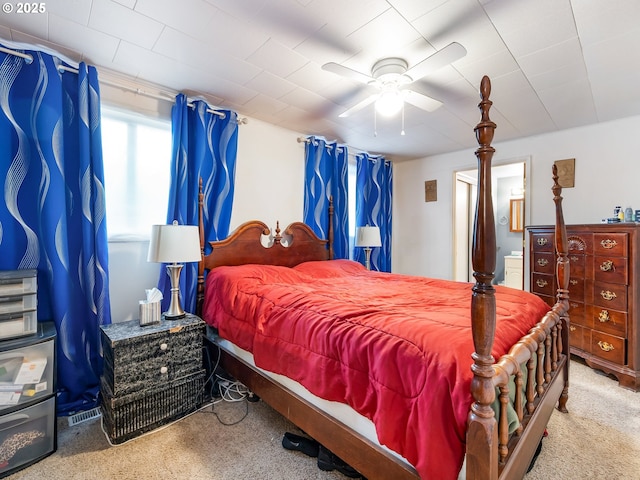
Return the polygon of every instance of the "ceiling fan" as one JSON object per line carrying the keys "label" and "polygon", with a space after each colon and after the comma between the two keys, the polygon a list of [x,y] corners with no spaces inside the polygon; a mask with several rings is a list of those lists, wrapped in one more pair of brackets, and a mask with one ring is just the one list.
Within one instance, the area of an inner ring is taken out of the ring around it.
{"label": "ceiling fan", "polygon": [[409,68],[408,64],[404,59],[394,57],[381,59],[374,64],[371,70],[371,76],[336,63],[331,62],[323,65],[322,69],[379,89],[378,91],[340,114],[339,117],[347,117],[375,102],[376,106],[376,111],[384,115],[390,116],[400,111],[405,102],[429,112],[433,111],[443,104],[442,102],[406,87],[426,75],[454,62],[466,55],[466,49],[459,43],[453,42]]}

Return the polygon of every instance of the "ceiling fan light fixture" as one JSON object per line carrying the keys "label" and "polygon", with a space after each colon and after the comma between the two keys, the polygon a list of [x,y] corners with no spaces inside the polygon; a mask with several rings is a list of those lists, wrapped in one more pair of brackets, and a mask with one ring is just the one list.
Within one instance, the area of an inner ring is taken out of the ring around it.
{"label": "ceiling fan light fixture", "polygon": [[400,112],[404,104],[403,98],[399,90],[395,89],[391,89],[381,93],[375,104],[376,111],[381,115],[386,117],[390,117]]}

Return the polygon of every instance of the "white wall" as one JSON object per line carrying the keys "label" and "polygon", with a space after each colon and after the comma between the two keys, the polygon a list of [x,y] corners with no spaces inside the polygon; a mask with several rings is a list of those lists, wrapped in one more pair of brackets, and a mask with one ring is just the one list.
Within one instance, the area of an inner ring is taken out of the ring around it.
{"label": "white wall", "polygon": [[[568,224],[585,223],[600,223],[601,219],[612,216],[615,204],[640,209],[640,190],[637,186],[640,175],[640,163],[637,158],[640,147],[640,116],[625,119],[512,141],[500,142],[499,125],[496,131],[494,161],[498,163],[506,159],[530,156],[531,170],[527,183],[530,195],[529,199],[530,215],[527,221],[529,225],[552,224],[555,220],[551,189],[551,170],[554,160],[575,158],[575,187],[563,190],[565,219]],[[393,268],[395,272],[443,278],[453,278],[453,237],[452,224],[454,171],[476,167],[475,148],[407,162],[395,163],[394,171]],[[424,181],[437,179],[438,202],[424,203]]]}
{"label": "white wall", "polygon": [[231,222],[232,230],[244,222],[257,219],[266,223],[274,229],[277,220],[283,230],[291,222],[302,220],[303,212],[304,177],[304,156],[305,144],[296,141],[302,134],[290,131],[258,120],[250,119],[248,123],[239,127],[239,136],[235,191]]}

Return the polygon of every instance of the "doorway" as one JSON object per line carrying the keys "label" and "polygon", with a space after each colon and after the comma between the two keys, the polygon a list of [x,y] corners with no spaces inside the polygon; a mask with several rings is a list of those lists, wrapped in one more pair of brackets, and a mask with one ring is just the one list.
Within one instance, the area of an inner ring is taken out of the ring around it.
{"label": "doorway", "polygon": [[[492,167],[492,199],[495,213],[496,235],[496,266],[494,284],[507,284],[515,288],[524,288],[524,247],[525,243],[524,226],[529,217],[528,192],[526,185],[530,163],[529,158],[519,158],[494,163]],[[471,254],[475,208],[477,193],[477,168],[455,171],[454,195],[454,280],[474,282]]]}

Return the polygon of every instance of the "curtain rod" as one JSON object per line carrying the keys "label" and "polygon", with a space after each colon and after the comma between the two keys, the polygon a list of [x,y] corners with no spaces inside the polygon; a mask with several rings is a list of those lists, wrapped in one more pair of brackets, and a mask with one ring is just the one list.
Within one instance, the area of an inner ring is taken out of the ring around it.
{"label": "curtain rod", "polygon": [[[110,86],[130,91],[137,94],[160,100],[169,101],[174,101],[168,94],[165,96],[144,91],[139,88],[136,88],[106,80],[100,80],[100,82]],[[0,52],[20,57],[24,59],[27,64],[31,64],[34,56],[17,51],[5,48],[0,46]],[[58,69],[59,73],[68,72],[77,74],[78,70],[74,68],[59,64]],[[225,118],[225,113],[211,108],[207,108],[206,112]],[[240,117],[237,121],[238,124],[246,124],[248,120],[246,117]],[[187,106],[194,108],[194,103],[188,101]]]}
{"label": "curtain rod", "polygon": [[[122,89],[141,95],[160,100],[169,101],[173,100],[168,94],[165,96],[161,94],[156,94],[142,90],[142,89],[121,84],[107,80],[100,80],[100,82],[113,87]],[[78,70],[74,68],[61,65],[57,67],[61,73],[68,72],[77,74]],[[222,112],[209,108],[207,108],[206,112],[214,114],[224,119],[226,115]],[[194,107],[194,103],[189,101],[188,100],[187,105],[192,108]],[[242,123],[246,123],[246,121],[242,122]],[[241,123],[239,120],[238,123]]]}
{"label": "curtain rod", "polygon": [[[360,153],[369,155],[370,158],[381,158],[387,161],[383,154],[372,154],[357,148],[346,145],[344,145],[348,150],[350,155],[356,155]],[[297,143],[308,143],[311,141],[305,137],[297,137]],[[334,143],[338,144],[337,140],[335,141],[329,141],[325,140],[326,143]],[[351,149],[356,150],[356,152],[350,152]]]}

